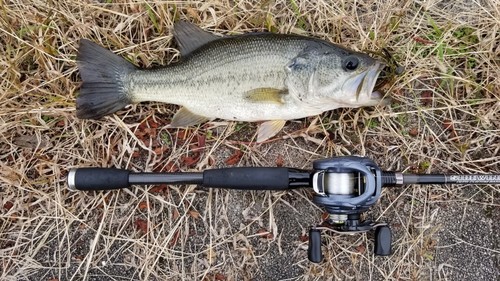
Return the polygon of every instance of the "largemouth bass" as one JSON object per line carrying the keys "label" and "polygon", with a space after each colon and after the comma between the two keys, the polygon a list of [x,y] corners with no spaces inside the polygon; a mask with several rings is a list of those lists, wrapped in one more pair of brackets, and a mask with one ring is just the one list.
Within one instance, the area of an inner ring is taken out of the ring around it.
{"label": "largemouth bass", "polygon": [[170,127],[187,127],[218,118],[237,121],[264,121],[258,128],[257,141],[261,142],[273,136],[281,130],[287,120],[317,115],[323,112],[342,107],[374,106],[382,100],[380,93],[374,91],[374,86],[384,64],[368,55],[350,50],[323,40],[295,35],[260,33],[221,37],[214,35],[186,22],[181,22],[174,25],[173,33],[180,50],[181,58],[178,62],[156,69],[140,69],[112,52],[90,41],[82,39],[79,46],[78,65],[83,82],[76,101],[77,117],[85,119],[97,119],[115,112],[130,104],[151,101],[165,102],[182,106],[171,121]]}

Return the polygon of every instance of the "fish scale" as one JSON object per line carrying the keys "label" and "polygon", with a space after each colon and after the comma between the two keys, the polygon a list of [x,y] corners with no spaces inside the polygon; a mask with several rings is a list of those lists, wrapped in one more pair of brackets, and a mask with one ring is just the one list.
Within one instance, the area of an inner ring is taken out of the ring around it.
{"label": "fish scale", "polygon": [[[210,119],[217,118],[242,121],[253,121],[297,118],[301,117],[299,105],[292,103],[283,105],[271,104],[257,104],[255,109],[249,110],[248,101],[245,97],[245,93],[254,88],[271,88],[284,89],[285,66],[304,47],[304,42],[295,41],[293,45],[267,40],[272,38],[255,37],[242,40],[222,40],[210,48],[205,48],[193,54],[178,64],[151,72],[146,70],[140,70],[130,75],[134,85],[131,90],[135,102],[150,101],[156,101],[181,105],[186,107],[195,114],[206,116]],[[284,49],[296,49],[291,52],[276,52],[279,48]],[[264,48],[269,49],[267,53],[262,54],[255,51]],[[223,103],[232,106],[223,107]]]}

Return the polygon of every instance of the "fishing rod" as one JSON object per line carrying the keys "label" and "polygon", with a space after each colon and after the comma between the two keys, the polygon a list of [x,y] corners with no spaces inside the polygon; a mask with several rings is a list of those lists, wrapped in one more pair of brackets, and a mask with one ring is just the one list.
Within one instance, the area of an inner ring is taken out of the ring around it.
{"label": "fishing rod", "polygon": [[290,190],[300,188],[312,188],[314,192],[313,202],[322,207],[328,212],[329,216],[324,222],[309,229],[309,238],[308,257],[311,262],[318,263],[322,261],[321,238],[321,231],[331,231],[342,234],[349,234],[366,232],[374,230],[374,255],[387,256],[391,254],[392,234],[388,224],[363,219],[361,215],[378,201],[383,187],[393,187],[411,184],[500,184],[500,174],[413,174],[390,171],[382,171],[370,158],[354,156],[343,156],[313,161],[313,170],[278,167],[239,167],[211,169],[200,172],[146,173],[137,173],[127,170],[111,168],[78,168],[70,170],[67,179],[68,188],[73,191],[122,189],[135,185],[168,184],[196,184],[204,187],[246,190]]}

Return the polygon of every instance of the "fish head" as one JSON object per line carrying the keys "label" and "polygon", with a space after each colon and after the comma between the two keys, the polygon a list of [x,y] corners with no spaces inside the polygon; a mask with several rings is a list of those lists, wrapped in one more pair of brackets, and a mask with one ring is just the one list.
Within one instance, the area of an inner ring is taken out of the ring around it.
{"label": "fish head", "polygon": [[376,105],[382,101],[383,97],[379,92],[374,90],[378,77],[385,65],[384,63],[365,54],[348,50],[334,45],[323,46],[315,50],[307,56],[301,55],[302,67],[290,72],[287,82],[291,94],[301,102],[315,108],[320,108],[325,111],[341,107],[353,107],[372,106]]}

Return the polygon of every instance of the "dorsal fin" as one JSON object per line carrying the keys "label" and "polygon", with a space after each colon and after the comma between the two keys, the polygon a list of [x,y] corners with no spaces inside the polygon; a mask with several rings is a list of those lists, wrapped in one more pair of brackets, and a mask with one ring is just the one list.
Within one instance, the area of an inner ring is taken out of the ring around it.
{"label": "dorsal fin", "polygon": [[219,37],[208,32],[191,23],[185,21],[181,21],[174,24],[173,30],[173,34],[176,41],[178,45],[182,57],[187,55],[196,49],[212,41],[219,39]]}

